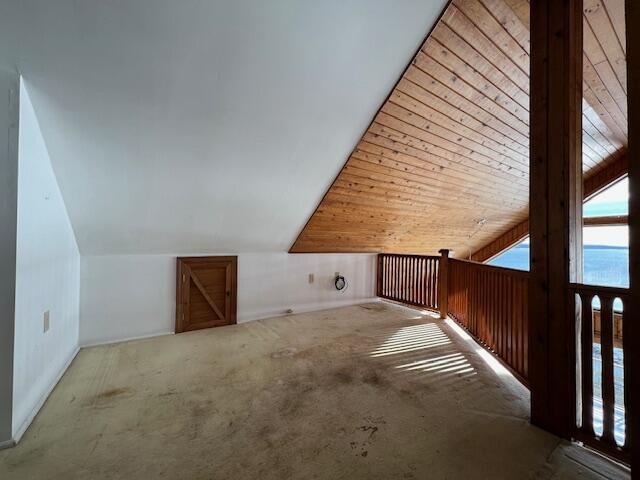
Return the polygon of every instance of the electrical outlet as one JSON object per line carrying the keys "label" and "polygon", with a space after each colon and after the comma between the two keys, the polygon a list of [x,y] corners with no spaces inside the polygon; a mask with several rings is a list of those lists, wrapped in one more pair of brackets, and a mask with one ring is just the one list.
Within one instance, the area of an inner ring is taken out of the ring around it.
{"label": "electrical outlet", "polygon": [[313,284],[314,282],[314,274],[312,273],[311,272],[308,276],[308,282],[309,284]]}
{"label": "electrical outlet", "polygon": [[44,312],[43,321],[43,332],[45,333],[49,330],[50,326],[50,311],[48,310]]}

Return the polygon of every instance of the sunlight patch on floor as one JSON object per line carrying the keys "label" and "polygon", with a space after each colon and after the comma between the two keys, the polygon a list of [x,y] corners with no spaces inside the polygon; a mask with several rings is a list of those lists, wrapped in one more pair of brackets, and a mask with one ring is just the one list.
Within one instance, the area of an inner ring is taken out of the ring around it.
{"label": "sunlight patch on floor", "polygon": [[469,373],[474,371],[474,369],[466,358],[462,353],[453,353],[445,355],[416,361],[407,364],[396,366],[395,368],[407,371],[438,372],[444,373],[446,372]]}
{"label": "sunlight patch on floor", "polygon": [[445,345],[452,344],[449,338],[435,323],[415,325],[401,328],[393,334],[383,343],[370,353],[370,357],[380,357],[433,348]]}
{"label": "sunlight patch on floor", "polygon": [[507,376],[511,377],[513,376],[509,370],[502,365],[492,354],[480,346],[476,344],[472,337],[454,321],[448,318],[444,321],[454,332],[464,340],[472,344],[475,352],[498,376]]}

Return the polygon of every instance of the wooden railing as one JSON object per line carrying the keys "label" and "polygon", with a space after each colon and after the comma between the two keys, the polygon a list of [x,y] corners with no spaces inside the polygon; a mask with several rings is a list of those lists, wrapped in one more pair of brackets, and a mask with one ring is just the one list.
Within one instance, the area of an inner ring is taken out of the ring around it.
{"label": "wooden railing", "polygon": [[377,285],[377,296],[391,300],[431,309],[438,309],[438,273],[440,257],[432,256],[381,254],[378,256]]}
{"label": "wooden railing", "polygon": [[[627,462],[630,460],[625,434],[627,425],[625,411],[628,385],[622,379],[629,378],[627,357],[621,355],[625,348],[625,340],[629,338],[628,323],[623,321],[622,313],[629,294],[628,289],[572,284],[570,289],[575,296],[575,314],[579,324],[578,352],[579,374],[578,382],[579,388],[578,412],[580,420],[577,425],[576,437],[586,444]],[[600,336],[600,375],[596,369],[594,377],[594,345]],[[614,311],[614,303],[617,298],[624,306],[619,312]],[[593,308],[595,297],[599,299],[600,309]],[[616,364],[615,357],[624,358],[623,365]],[[614,348],[620,344],[623,350],[614,355]]]}
{"label": "wooden railing", "polygon": [[451,316],[482,344],[495,353],[524,384],[528,386],[528,272],[490,266],[482,264],[448,258],[448,251],[443,250],[441,256],[420,256],[414,255],[380,254],[378,258],[377,295],[390,300],[440,311],[442,317]]}
{"label": "wooden railing", "polygon": [[448,314],[472,334],[476,339],[499,357],[524,384],[528,386],[528,272],[491,266],[474,262],[450,259],[448,269]]}
{"label": "wooden railing", "polygon": [[[429,256],[382,254],[378,256],[378,296],[407,304],[439,310],[441,317],[451,317],[467,330],[476,340],[494,353],[525,385],[529,386],[529,272],[497,267],[479,263],[448,258],[448,251],[443,249],[441,257]],[[624,304],[628,301],[629,293],[628,289],[571,284],[569,288],[579,331],[576,360],[577,410],[574,437],[595,449],[629,463],[629,449],[625,435],[628,430],[628,385],[622,378],[629,378],[628,355],[623,357],[622,352],[629,348],[629,322],[623,322]],[[594,344],[601,352],[594,364]],[[593,307],[595,296],[600,301],[600,306]],[[619,363],[624,357],[624,366]]]}

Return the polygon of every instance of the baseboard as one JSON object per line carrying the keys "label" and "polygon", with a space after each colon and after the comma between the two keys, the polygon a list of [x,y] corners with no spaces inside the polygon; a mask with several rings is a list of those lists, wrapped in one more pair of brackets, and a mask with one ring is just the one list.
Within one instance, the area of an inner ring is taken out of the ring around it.
{"label": "baseboard", "polygon": [[[288,305],[273,309],[256,311],[242,314],[238,316],[238,323],[244,323],[252,321],[283,316],[327,310],[337,308],[375,302],[381,301],[378,297],[366,297],[357,299],[339,300],[328,302],[322,302],[293,305]],[[292,313],[287,312],[288,308],[292,310]]]}
{"label": "baseboard", "polygon": [[14,439],[10,439],[5,441],[0,442],[0,450],[1,450],[14,447],[16,444],[15,440]]}
{"label": "baseboard", "polygon": [[[329,302],[322,302],[294,305],[289,305],[268,310],[255,311],[239,315],[236,323],[244,323],[252,321],[289,315],[287,311],[289,308],[293,310],[293,314],[306,313],[369,303],[381,301],[379,297],[366,297],[357,299],[340,300]],[[174,334],[174,331],[162,331],[156,333],[130,337],[124,337],[120,339],[113,339],[102,341],[82,343],[80,348],[87,348],[145,339]]]}
{"label": "baseboard", "polygon": [[[20,440],[50,395],[77,355],[81,347],[76,347],[47,389],[20,427],[14,434],[12,440],[0,444],[0,448],[9,448],[16,445]],[[11,444],[3,447],[4,443],[13,443]]]}
{"label": "baseboard", "polygon": [[163,331],[150,334],[141,335],[139,336],[127,337],[120,339],[114,339],[96,342],[84,343],[81,346],[81,348],[87,348],[114,344],[132,341],[138,340],[142,340],[152,338],[169,335],[173,335],[176,333],[173,331]]}

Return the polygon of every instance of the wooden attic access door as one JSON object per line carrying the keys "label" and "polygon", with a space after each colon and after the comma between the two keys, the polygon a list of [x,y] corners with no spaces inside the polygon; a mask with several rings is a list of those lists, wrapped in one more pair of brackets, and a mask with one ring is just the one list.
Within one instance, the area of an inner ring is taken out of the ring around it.
{"label": "wooden attic access door", "polygon": [[236,324],[237,292],[237,256],[227,256],[223,257],[177,257],[177,268],[176,333],[233,324]]}

